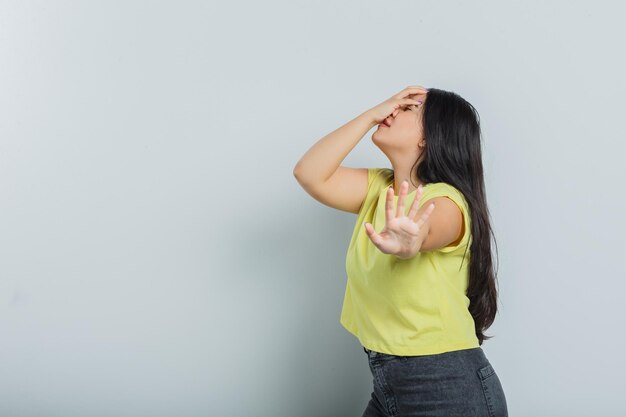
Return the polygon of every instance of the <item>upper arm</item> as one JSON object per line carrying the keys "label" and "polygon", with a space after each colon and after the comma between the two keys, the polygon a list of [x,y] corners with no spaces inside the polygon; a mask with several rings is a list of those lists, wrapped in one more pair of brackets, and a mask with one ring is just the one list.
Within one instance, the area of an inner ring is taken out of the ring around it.
{"label": "upper arm", "polygon": [[323,183],[312,185],[305,185],[301,183],[306,192],[319,202],[332,208],[357,214],[363,203],[367,194],[368,188],[368,168],[354,168],[339,166],[333,175]]}
{"label": "upper arm", "polygon": [[466,231],[466,227],[463,211],[464,207],[460,207],[454,200],[447,196],[437,196],[429,199],[425,201],[419,211],[419,217],[424,212],[431,203],[435,203],[435,208],[431,213],[428,220],[428,234],[421,247],[420,252],[424,252],[436,250],[443,252],[449,252],[457,248],[465,236]]}

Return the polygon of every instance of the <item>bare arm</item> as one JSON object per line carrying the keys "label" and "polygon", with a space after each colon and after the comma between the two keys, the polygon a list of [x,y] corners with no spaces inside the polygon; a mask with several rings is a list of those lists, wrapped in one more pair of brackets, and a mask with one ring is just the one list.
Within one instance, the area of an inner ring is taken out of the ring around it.
{"label": "bare arm", "polygon": [[464,219],[461,211],[457,205],[450,199],[446,197],[435,197],[425,202],[418,212],[419,214],[428,207],[431,203],[435,203],[437,208],[431,214],[429,220],[425,225],[425,238],[421,245],[420,252],[426,252],[457,245],[461,240],[464,234]]}
{"label": "bare arm", "polygon": [[319,140],[301,157],[294,168],[293,173],[300,185],[314,198],[324,204],[333,208],[354,213],[358,213],[367,192],[368,178],[367,168],[352,168],[340,166],[341,163],[368,131],[377,124],[372,114],[366,111]]}
{"label": "bare arm", "polygon": [[315,143],[300,159],[294,168],[294,175],[302,186],[323,183],[330,178],[340,165],[344,159],[370,129],[374,127],[376,123],[370,113],[366,111],[342,126],[325,136]]}
{"label": "bare arm", "polygon": [[344,125],[324,137],[314,144],[300,159],[294,168],[293,173],[300,185],[312,196],[319,201],[331,207],[357,214],[367,194],[368,176],[368,168],[351,168],[339,166],[342,161],[370,129],[404,105],[422,103],[417,100],[407,97],[413,94],[425,94],[425,89],[420,86],[411,86],[406,88],[380,104],[362,113]]}

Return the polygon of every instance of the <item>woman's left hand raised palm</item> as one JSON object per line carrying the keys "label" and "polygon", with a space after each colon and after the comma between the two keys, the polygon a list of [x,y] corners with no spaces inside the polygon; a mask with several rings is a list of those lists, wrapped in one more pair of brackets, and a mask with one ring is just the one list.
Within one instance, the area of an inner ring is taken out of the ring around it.
{"label": "woman's left hand raised palm", "polygon": [[396,214],[393,213],[395,192],[392,187],[388,187],[386,199],[385,225],[381,232],[377,234],[371,224],[365,222],[365,228],[368,236],[374,245],[383,253],[396,255],[399,259],[407,259],[416,255],[419,251],[427,233],[426,222],[434,209],[434,202],[429,206],[421,217],[417,220],[418,205],[423,193],[422,184],[416,189],[416,194],[408,215],[404,214],[405,201],[408,189],[408,181],[404,180],[401,185]]}

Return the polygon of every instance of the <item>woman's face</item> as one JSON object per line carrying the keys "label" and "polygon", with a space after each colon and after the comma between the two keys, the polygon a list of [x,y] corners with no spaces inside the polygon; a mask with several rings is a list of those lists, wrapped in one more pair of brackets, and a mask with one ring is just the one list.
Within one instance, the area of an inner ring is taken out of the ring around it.
{"label": "woman's face", "polygon": [[388,151],[407,153],[412,154],[416,152],[421,153],[424,144],[423,125],[423,107],[426,100],[426,95],[413,95],[408,98],[414,98],[423,102],[421,105],[412,105],[404,106],[396,110],[385,120],[389,125],[388,127],[384,122],[379,125],[372,136],[373,141],[383,152]]}

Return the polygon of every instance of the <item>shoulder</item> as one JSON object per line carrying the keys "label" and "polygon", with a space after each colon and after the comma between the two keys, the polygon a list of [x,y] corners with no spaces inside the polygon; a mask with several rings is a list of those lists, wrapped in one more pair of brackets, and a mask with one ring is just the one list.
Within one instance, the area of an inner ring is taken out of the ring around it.
{"label": "shoulder", "polygon": [[368,172],[371,177],[372,175],[372,178],[378,177],[379,178],[389,179],[393,178],[393,175],[394,171],[390,168],[368,168]]}
{"label": "shoulder", "polygon": [[463,193],[458,189],[452,185],[444,182],[438,182],[436,183],[430,183],[424,186],[421,200],[424,202],[430,198],[441,197],[447,197],[454,201],[459,205],[463,206],[463,208],[467,208],[467,202],[465,197]]}
{"label": "shoulder", "polygon": [[392,181],[393,177],[393,170],[389,168],[368,168],[368,188],[372,188],[379,189],[388,184]]}

